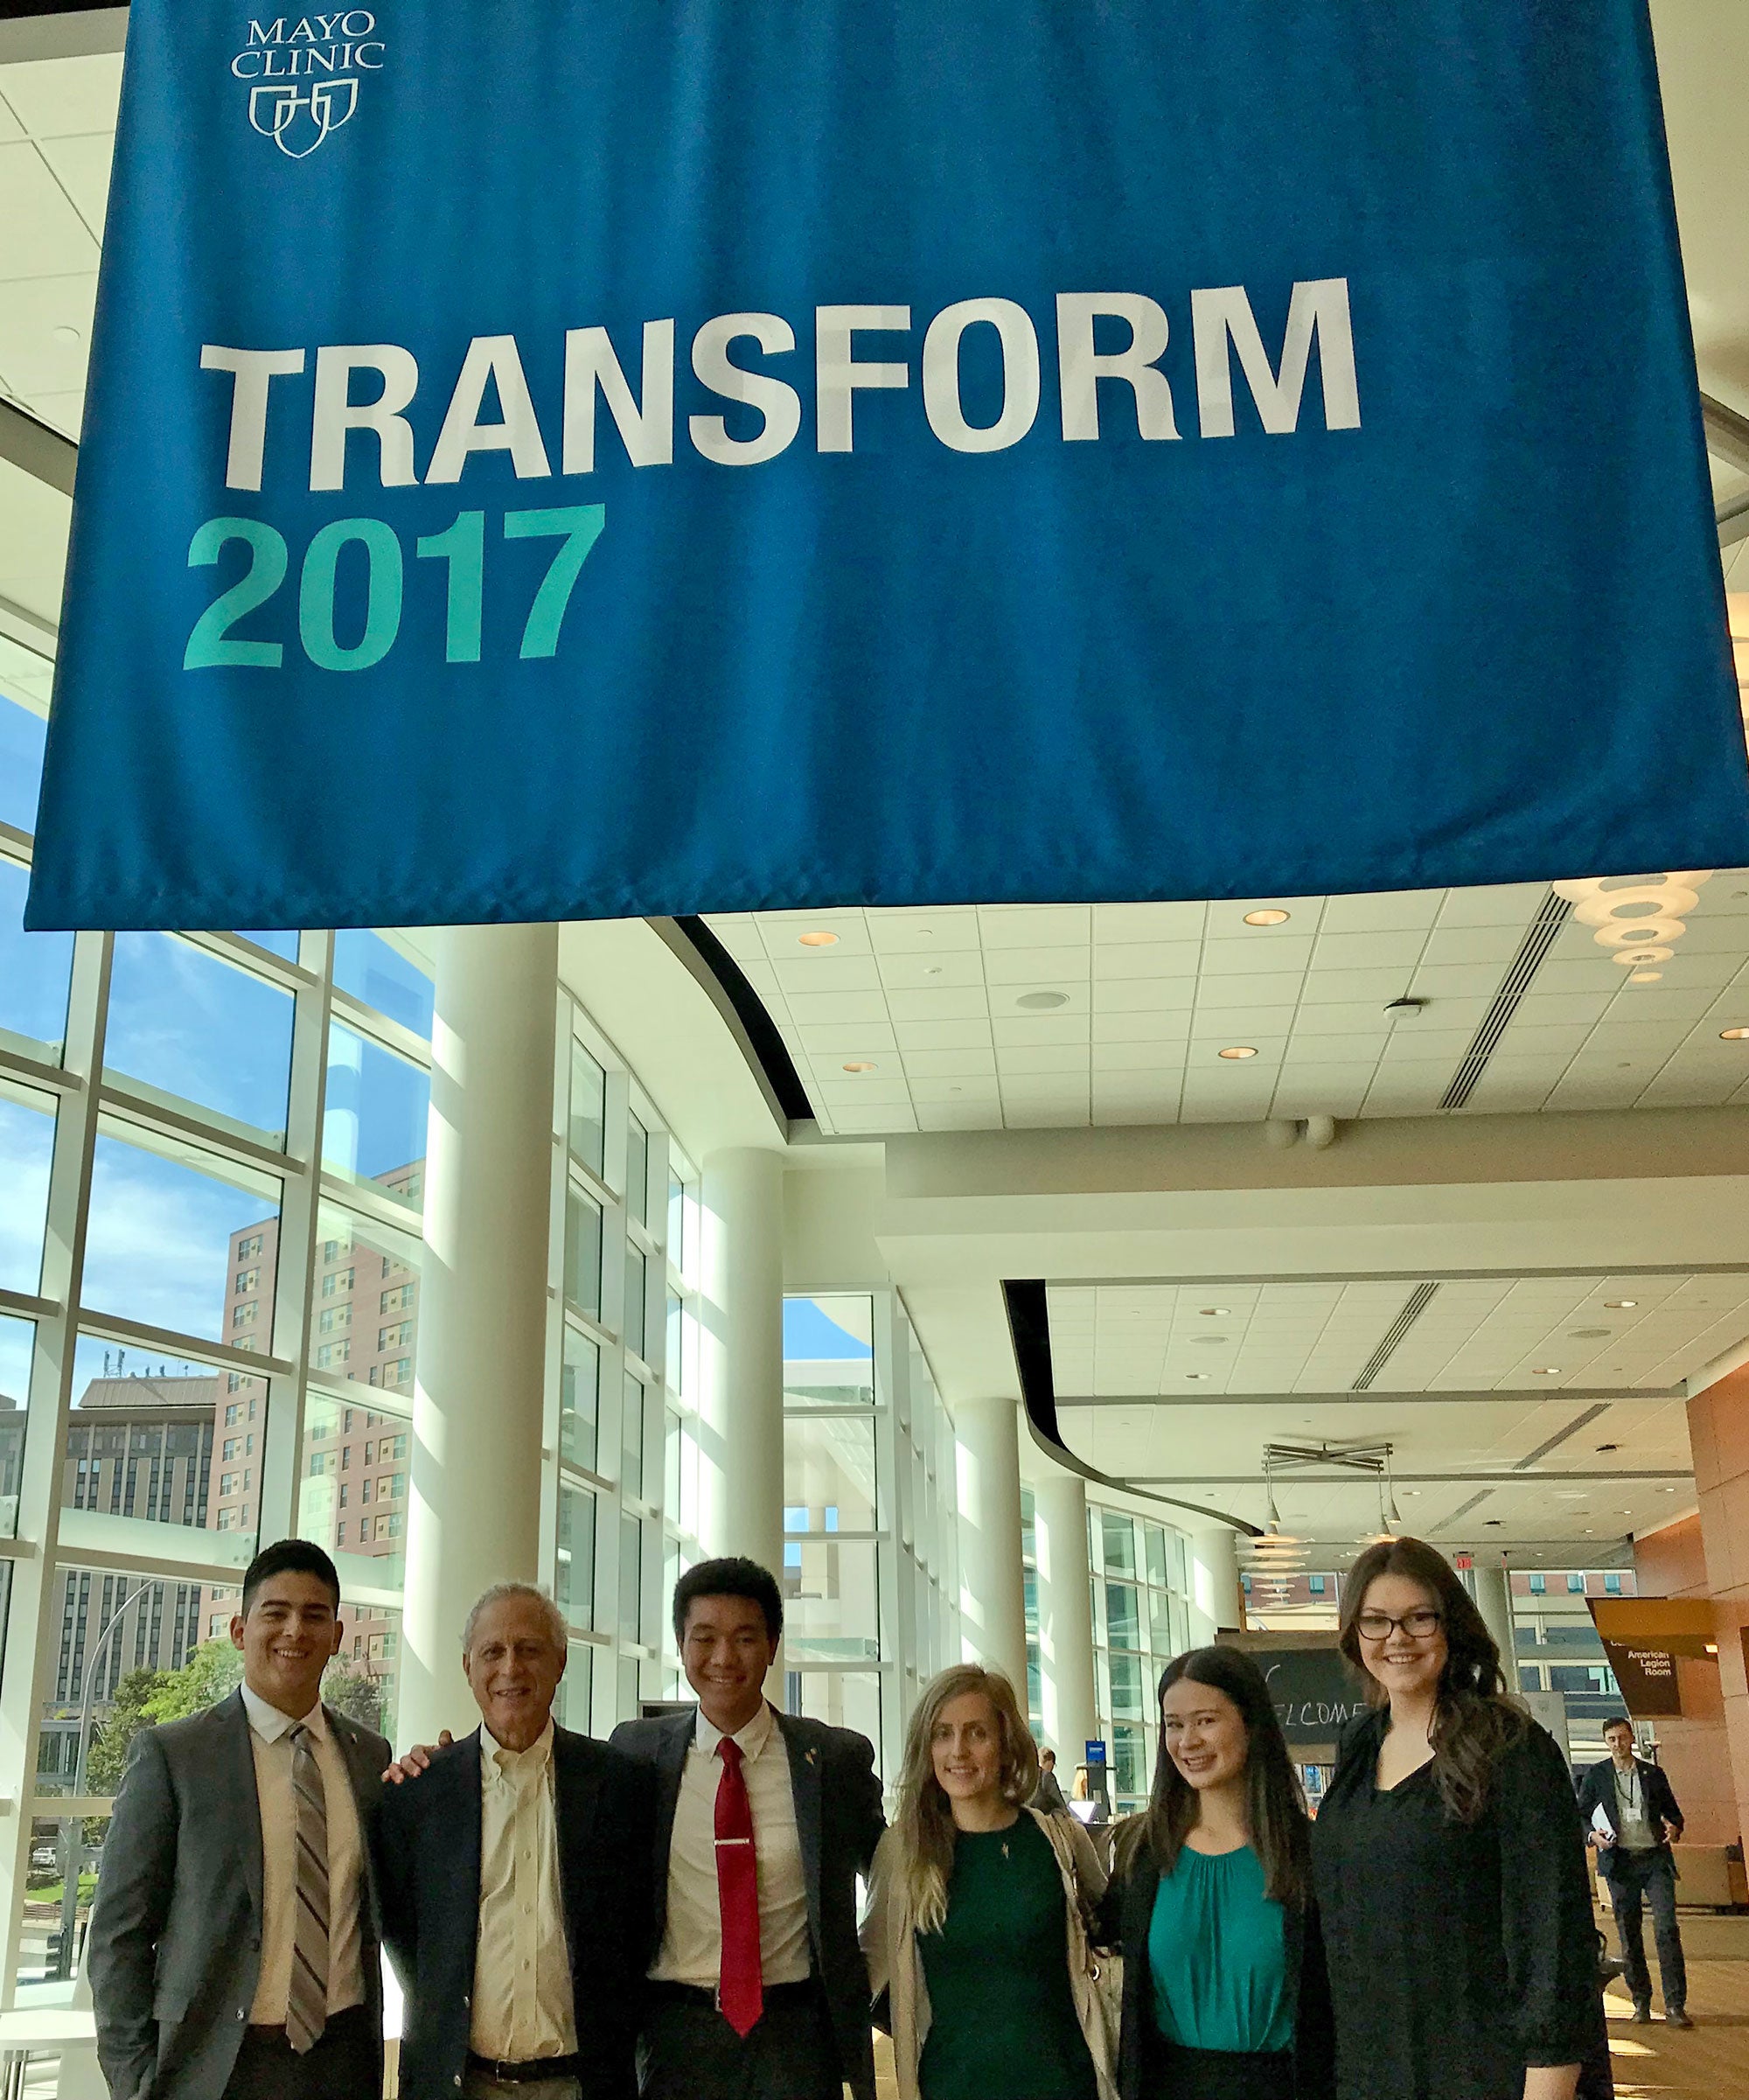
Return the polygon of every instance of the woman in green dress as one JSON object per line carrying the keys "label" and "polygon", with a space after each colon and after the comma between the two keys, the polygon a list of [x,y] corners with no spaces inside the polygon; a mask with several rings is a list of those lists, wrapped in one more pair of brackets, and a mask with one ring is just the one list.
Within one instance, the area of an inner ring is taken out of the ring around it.
{"label": "woman in green dress", "polygon": [[1106,1887],[1106,1873],[1079,1823],[1024,1807],[1038,1784],[1038,1754],[1007,1678],[973,1664],[945,1670],[925,1688],[909,1723],[898,1814],[875,1852],[862,1937],[880,2020],[892,2033],[899,2100],[1116,2100],[1113,2066],[1098,1994],[1098,1961],[1089,1944],[1088,1926]]}
{"label": "woman in green dress", "polygon": [[1104,1908],[1104,1930],[1125,1954],[1119,2072],[1121,2100],[1327,2100],[1334,2090],[1334,2042],[1327,1985],[1310,1886],[1307,1816],[1268,1687],[1256,1665],[1240,1650],[1211,1646],[1177,1657],[1160,1678],[1160,1748],[1149,1808],[1118,1828],[1113,1880]]}

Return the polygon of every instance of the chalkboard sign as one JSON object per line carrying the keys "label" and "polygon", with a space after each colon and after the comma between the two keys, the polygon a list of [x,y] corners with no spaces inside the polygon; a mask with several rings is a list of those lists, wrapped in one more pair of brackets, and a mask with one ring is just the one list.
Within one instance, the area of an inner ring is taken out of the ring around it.
{"label": "chalkboard sign", "polygon": [[1265,1676],[1289,1747],[1331,1746],[1351,1717],[1365,1709],[1366,1699],[1338,1650],[1332,1647],[1250,1648],[1250,1657]]}

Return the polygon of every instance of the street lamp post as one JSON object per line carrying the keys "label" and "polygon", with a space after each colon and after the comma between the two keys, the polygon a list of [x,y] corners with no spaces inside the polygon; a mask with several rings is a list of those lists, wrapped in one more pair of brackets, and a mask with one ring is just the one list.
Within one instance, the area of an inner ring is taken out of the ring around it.
{"label": "street lamp post", "polygon": [[[94,1688],[108,1646],[127,1613],[154,1585],[143,1582],[125,1596],[100,1633],[86,1662],[82,1690],[73,1790],[75,1800],[85,1796]],[[83,1863],[82,1818],[77,1817],[63,1820],[63,1850],[66,1857],[57,1976],[71,1976],[80,1873]]]}

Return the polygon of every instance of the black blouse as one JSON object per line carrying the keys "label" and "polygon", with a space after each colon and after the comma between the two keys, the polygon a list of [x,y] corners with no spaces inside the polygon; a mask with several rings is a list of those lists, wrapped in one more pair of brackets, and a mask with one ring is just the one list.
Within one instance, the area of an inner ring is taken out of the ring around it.
{"label": "black blouse", "polygon": [[1484,1814],[1471,1825],[1448,1817],[1427,1764],[1388,1792],[1376,1787],[1376,1764],[1388,1716],[1383,1711],[1361,1717],[1344,1735],[1336,1773],[1313,1827],[1313,1868],[1334,2015],[1338,2100],[1522,2100],[1526,2067],[1573,2064],[1593,2053],[1603,2019],[1583,1833],[1565,1762],[1552,1739],[1535,1723],[1495,1760]]}

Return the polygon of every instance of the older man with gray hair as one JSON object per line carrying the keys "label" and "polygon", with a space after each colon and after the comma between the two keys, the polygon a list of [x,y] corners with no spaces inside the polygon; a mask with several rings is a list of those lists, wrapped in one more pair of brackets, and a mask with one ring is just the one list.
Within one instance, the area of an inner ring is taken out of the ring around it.
{"label": "older man with gray hair", "polygon": [[648,1864],[654,1838],[650,1776],[623,1753],[555,1725],[551,1713],[569,1648],[564,1620],[551,1599],[529,1584],[505,1582],[490,1587],[470,1611],[463,1636],[463,1667],[483,1720],[479,1729],[430,1755],[404,1758],[385,1795],[377,1835],[384,1938],[406,1995],[399,2086],[408,2100],[634,2100],[635,2049],[644,1975],[652,1953]]}

